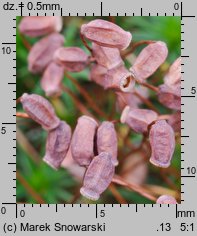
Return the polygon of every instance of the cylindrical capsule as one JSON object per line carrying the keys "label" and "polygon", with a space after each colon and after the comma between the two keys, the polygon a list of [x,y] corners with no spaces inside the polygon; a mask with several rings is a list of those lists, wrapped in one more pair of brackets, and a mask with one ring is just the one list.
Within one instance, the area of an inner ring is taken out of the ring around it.
{"label": "cylindrical capsule", "polygon": [[173,128],[175,132],[181,132],[181,113],[182,112],[178,111],[177,112],[171,115],[170,116],[168,120],[168,124]]}
{"label": "cylindrical capsule", "polygon": [[44,98],[38,95],[34,94],[30,94],[24,93],[21,98],[20,100],[22,104],[24,109],[29,116],[36,122],[40,124],[45,130],[51,130],[55,128],[59,125],[60,121],[58,117],[57,117],[53,108],[51,104]]}
{"label": "cylindrical capsule", "polygon": [[55,52],[54,56],[54,60],[61,65],[64,66],[65,70],[71,72],[79,72],[83,70],[87,65],[89,60],[88,56],[81,48],[75,47],[61,47]]}
{"label": "cylindrical capsule", "polygon": [[106,82],[107,78],[106,75],[107,71],[108,70],[104,67],[100,65],[96,64],[92,66],[90,70],[90,80],[93,81],[104,88],[106,87],[107,81]]}
{"label": "cylindrical capsule", "polygon": [[65,122],[61,121],[58,127],[49,132],[48,134],[46,146],[46,153],[43,160],[49,165],[53,168],[57,170],[60,166],[66,156],[70,144],[71,136],[71,129],[69,125]]}
{"label": "cylindrical capsule", "polygon": [[97,122],[92,118],[88,116],[81,116],[78,120],[76,127],[74,131],[71,143],[71,152],[74,160],[81,166],[88,166],[94,156],[94,142],[96,131],[96,130],[98,126]]}
{"label": "cylindrical capsule", "polygon": [[92,200],[98,200],[100,196],[107,188],[111,182],[114,175],[115,169],[114,165],[112,163],[110,154],[105,152],[101,152],[98,156],[94,157],[85,174],[84,180],[83,182],[83,186],[80,190],[80,193],[85,197]]}
{"label": "cylindrical capsule", "polygon": [[133,92],[128,93],[120,92],[116,92],[117,98],[117,107],[118,111],[122,111],[127,105],[131,108],[137,108],[142,104],[142,100],[137,97],[135,93],[136,92],[141,96],[144,98],[148,98],[149,96],[149,91],[146,87],[140,86],[136,87],[135,87]]}
{"label": "cylindrical capsule", "polygon": [[56,64],[55,62],[51,62],[45,70],[41,80],[41,86],[44,91],[45,91],[47,97],[48,96],[57,96],[61,94],[61,90],[60,86],[62,81],[64,77],[64,68],[60,65]]}
{"label": "cylindrical capsule", "polygon": [[172,109],[177,110],[181,110],[181,89],[179,88],[170,87],[165,84],[159,86],[158,97],[159,101],[165,106]]}
{"label": "cylindrical capsule", "polygon": [[95,43],[92,44],[93,56],[96,60],[99,65],[103,66],[107,69],[111,69],[124,64],[122,59],[120,55],[120,51],[116,48],[103,47],[98,45]]}
{"label": "cylindrical capsule", "polygon": [[156,202],[158,204],[177,204],[177,202],[175,198],[171,196],[167,195],[163,195],[159,197]]}
{"label": "cylindrical capsule", "polygon": [[70,172],[70,173],[74,179],[75,179],[79,182],[82,182],[84,175],[86,171],[86,167],[80,166],[74,161],[71,153],[71,148],[69,147],[68,151],[66,155],[66,156],[61,164],[61,166]]}
{"label": "cylindrical capsule", "polygon": [[44,71],[45,69],[49,64],[52,61],[53,57],[55,51],[64,44],[64,38],[61,34],[55,33],[45,37],[37,42],[31,49],[28,58],[28,69],[33,73],[40,73]]}
{"label": "cylindrical capsule", "polygon": [[115,48],[119,48],[117,49],[122,50],[128,47],[131,41],[132,37],[131,33],[125,31],[117,25],[108,21],[102,20],[103,19],[98,19],[90,22],[81,26],[81,33],[84,37],[93,42],[101,46]]}
{"label": "cylindrical capsule", "polygon": [[41,36],[54,32],[60,32],[62,28],[63,23],[62,21],[62,17],[58,16],[26,16],[24,17],[23,17],[19,25],[19,30],[21,33],[30,37],[36,37]]}
{"label": "cylindrical capsule", "polygon": [[135,132],[140,133],[144,133],[148,132],[148,127],[153,121],[157,120],[158,116],[157,113],[151,110],[145,109],[131,108],[128,106],[126,106],[123,111],[121,117],[121,123],[125,123],[129,125]]}
{"label": "cylindrical capsule", "polygon": [[105,89],[112,89],[116,91],[129,92],[131,92],[132,91],[135,84],[135,80],[132,73],[127,70],[124,65],[121,65],[119,66],[107,71],[106,75],[105,83],[106,81]]}
{"label": "cylindrical capsule", "polygon": [[97,147],[98,153],[105,152],[109,153],[110,154],[112,159],[111,158],[112,163],[116,166],[118,165],[117,154],[118,145],[117,142],[117,136],[115,128],[113,123],[112,122],[104,121],[99,127],[97,131]]}
{"label": "cylindrical capsule", "polygon": [[116,92],[117,97],[116,98],[116,107],[117,111],[121,111],[128,105],[129,107],[136,108],[138,107],[138,100],[134,94],[132,93]]}
{"label": "cylindrical capsule", "polygon": [[165,77],[164,80],[165,84],[169,86],[170,87],[175,87],[180,88],[181,86],[181,57],[179,57],[179,59],[178,57],[170,67],[169,71]]}
{"label": "cylindrical capsule", "polygon": [[150,130],[149,137],[152,152],[151,156],[150,161],[153,165],[160,167],[165,168],[169,167],[174,152],[175,146],[175,137],[174,132],[170,125],[164,120],[157,120],[154,125],[152,125]]}
{"label": "cylindrical capsule", "polygon": [[154,73],[165,60],[168,54],[168,50],[166,45],[164,42],[158,41],[159,42],[152,43],[145,47],[140,53],[136,59],[133,66],[130,68],[130,72],[131,70],[135,76],[136,80],[139,82],[143,82]]}

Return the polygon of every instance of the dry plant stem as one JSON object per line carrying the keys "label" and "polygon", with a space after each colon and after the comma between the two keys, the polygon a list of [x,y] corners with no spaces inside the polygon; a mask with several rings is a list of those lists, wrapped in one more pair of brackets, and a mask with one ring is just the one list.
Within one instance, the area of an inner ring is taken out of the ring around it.
{"label": "dry plant stem", "polygon": [[166,169],[163,169],[163,173],[164,171],[165,175],[170,174],[174,176],[175,178],[180,179],[181,177],[181,176],[180,172],[175,169],[176,168],[170,167]]}
{"label": "dry plant stem", "polygon": [[177,191],[179,191],[179,190],[176,186],[171,180],[172,179],[168,178],[168,175],[167,177],[165,173],[161,168],[160,174],[162,178],[166,183],[169,187]]}
{"label": "dry plant stem", "polygon": [[151,83],[154,84],[158,84],[161,80],[161,78],[163,78],[165,74],[163,73],[161,77],[159,77],[153,76],[151,79]]}
{"label": "dry plant stem", "polygon": [[108,17],[110,22],[115,23],[116,22],[115,17],[116,16],[110,16]]}
{"label": "dry plant stem", "polygon": [[145,191],[147,190],[142,187],[138,185],[129,183],[122,179],[120,176],[116,175],[115,175],[112,181],[112,182],[128,188],[138,193],[148,199],[152,201],[156,202],[156,198],[148,193]]}
{"label": "dry plant stem", "polygon": [[23,150],[27,153],[28,153],[28,155],[31,159],[36,165],[39,165],[41,161],[41,158],[35,148],[34,148],[26,137],[20,129],[20,128],[17,127],[16,130],[16,134],[17,144],[19,144]]}
{"label": "dry plant stem", "polygon": [[124,160],[130,157],[131,157],[131,155],[139,152],[140,154],[141,152],[142,158],[142,159],[135,163],[131,168],[129,167],[126,169],[125,170],[122,174],[124,175],[129,172],[130,172],[136,168],[138,167],[138,165],[142,164],[149,161],[149,155],[145,149],[144,148],[148,141],[147,140],[145,136],[144,137],[139,147],[134,149],[128,154],[123,158],[122,159]]}
{"label": "dry plant stem", "polygon": [[135,90],[134,95],[136,96],[144,103],[151,109],[159,114],[159,112],[157,108],[147,99],[142,96],[137,92]]}
{"label": "dry plant stem", "polygon": [[90,52],[92,55],[92,48],[90,48],[85,39],[83,35],[80,33],[80,36],[82,41],[84,45]]}
{"label": "dry plant stem", "polygon": [[124,160],[130,156],[131,155],[141,150],[143,146],[146,141],[146,136],[144,135],[142,140],[139,146],[139,147],[136,148],[131,150],[127,155],[127,156],[123,158]]}
{"label": "dry plant stem", "polygon": [[72,76],[67,73],[65,73],[65,75],[68,79],[72,81],[72,82],[77,88],[81,94],[86,100],[94,111],[99,115],[102,117],[107,118],[106,114],[99,108],[89,95],[83,87],[79,84],[77,80],[72,77]]}
{"label": "dry plant stem", "polygon": [[62,84],[61,87],[62,90],[71,96],[74,102],[77,107],[81,112],[82,113],[84,114],[92,117],[97,121],[97,120],[87,109],[78,99],[74,93],[72,91]]}
{"label": "dry plant stem", "polygon": [[110,120],[111,123],[116,124],[120,123],[120,120]]}
{"label": "dry plant stem", "polygon": [[22,34],[20,34],[23,44],[28,51],[30,51],[30,50],[32,46],[31,45]]}
{"label": "dry plant stem", "polygon": [[134,146],[131,142],[131,140],[127,139],[126,138],[125,143],[129,149],[130,147],[131,151],[134,147]]}
{"label": "dry plant stem", "polygon": [[80,188],[77,188],[75,195],[73,197],[67,204],[75,204],[77,201],[81,196],[80,192]]}
{"label": "dry plant stem", "polygon": [[16,104],[20,103],[20,101],[21,97],[20,97],[16,99]]}
{"label": "dry plant stem", "polygon": [[[146,140],[144,137],[140,145],[138,145],[140,146],[136,148],[131,150],[126,156],[121,159],[124,161],[129,158],[132,154],[134,154],[138,152],[144,153],[145,155],[145,152],[143,150],[143,146],[146,142]],[[143,157],[143,161],[146,160],[148,160],[147,157]],[[139,164],[141,163],[140,161]]]}
{"label": "dry plant stem", "polygon": [[111,183],[109,187],[109,189],[113,195],[115,199],[116,199],[118,203],[123,204],[127,204],[126,200],[123,198],[117,190],[115,185],[112,183]]}
{"label": "dry plant stem", "polygon": [[112,120],[116,113],[116,104],[117,103],[113,102],[112,108],[109,115],[108,119],[111,120]]}
{"label": "dry plant stem", "polygon": [[16,112],[16,117],[27,118],[31,119],[30,118],[29,115],[25,113],[20,112]]}
{"label": "dry plant stem", "polygon": [[180,192],[177,192],[173,190],[162,186],[154,185],[147,184],[145,185],[144,186],[148,192],[153,193],[158,197],[162,195],[169,195],[174,197],[180,202],[181,199]]}
{"label": "dry plant stem", "polygon": [[126,168],[122,174],[123,176],[129,173],[130,173],[138,167],[138,165],[142,164],[148,161],[148,159],[145,152],[144,151],[140,151],[140,150],[138,151],[142,153],[142,159],[141,159],[132,166],[127,168],[127,170]]}
{"label": "dry plant stem", "polygon": [[127,57],[129,55],[134,52],[136,48],[142,45],[147,44],[153,43],[156,41],[148,40],[144,40],[140,41],[136,43],[135,43],[132,45],[131,45],[129,49],[122,54],[123,59]]}
{"label": "dry plant stem", "polygon": [[16,177],[17,179],[26,190],[37,203],[41,204],[45,204],[45,202],[43,198],[33,189],[25,179],[20,173],[19,171],[16,171]]}
{"label": "dry plant stem", "polygon": [[148,88],[153,91],[157,93],[159,89],[153,85],[149,84],[145,82],[139,84],[141,85]]}

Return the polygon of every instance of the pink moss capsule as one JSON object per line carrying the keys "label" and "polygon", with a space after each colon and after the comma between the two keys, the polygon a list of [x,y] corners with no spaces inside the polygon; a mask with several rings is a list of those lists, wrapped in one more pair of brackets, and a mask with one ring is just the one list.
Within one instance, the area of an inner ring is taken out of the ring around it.
{"label": "pink moss capsule", "polygon": [[86,171],[86,167],[80,166],[73,160],[71,152],[71,148],[69,147],[68,151],[65,158],[64,159],[61,165],[64,168],[70,172],[70,173],[74,179],[75,179],[79,182],[82,182],[84,175]]}
{"label": "pink moss capsule", "polygon": [[111,156],[109,153],[103,152],[98,155],[99,156],[94,157],[87,170],[84,177],[83,186],[80,190],[80,193],[85,197],[92,200],[98,200],[100,196],[107,188],[111,182],[114,175],[115,169],[115,168],[111,161]]}
{"label": "pink moss capsule", "polygon": [[177,110],[181,110],[181,92],[180,88],[173,88],[168,86],[164,84],[160,86],[159,87],[158,98],[160,102],[161,103],[165,106],[172,109]]}
{"label": "pink moss capsule", "polygon": [[117,49],[122,50],[128,47],[131,41],[132,37],[131,33],[125,31],[121,28],[115,24],[101,19],[97,19],[90,22],[81,26],[81,34],[89,40],[101,46],[115,48],[119,48]]}
{"label": "pink moss capsule", "polygon": [[96,132],[96,130],[98,126],[97,122],[92,118],[87,116],[81,116],[78,120],[78,122],[74,131],[71,143],[71,151],[73,159],[81,166],[88,166],[94,156],[94,140]]}
{"label": "pink moss capsule", "polygon": [[34,121],[38,123],[46,130],[51,130],[55,128],[59,125],[60,121],[58,117],[57,117],[51,104],[44,98],[38,95],[34,94],[30,94],[24,93],[21,98],[20,100],[23,106],[23,108],[26,112]]}
{"label": "pink moss capsule", "polygon": [[135,95],[132,93],[116,92],[117,97],[116,101],[116,105],[117,111],[121,111],[120,112],[128,105],[129,107],[136,108],[138,107],[138,101]]}
{"label": "pink moss capsule", "polygon": [[105,87],[106,83],[106,79],[107,79],[106,77],[107,69],[104,67],[97,64],[96,64],[92,66],[90,70],[90,80],[93,81],[99,85],[103,87]]}
{"label": "pink moss capsule", "polygon": [[136,87],[135,87],[133,92],[128,93],[120,92],[116,92],[117,98],[117,109],[118,111],[122,111],[127,105],[131,108],[137,108],[142,104],[142,100],[137,97],[134,92],[136,92],[140,95],[145,98],[148,98],[149,94],[149,90],[145,87],[140,86]]}
{"label": "pink moss capsule", "polygon": [[53,57],[55,51],[64,44],[64,38],[61,34],[55,33],[54,33],[47,36],[40,40],[31,48],[28,58],[28,69],[33,73],[40,73],[44,71],[45,69],[49,64],[52,61]]}
{"label": "pink moss capsule", "polygon": [[49,132],[48,134],[46,146],[46,153],[43,160],[49,165],[53,168],[57,170],[60,166],[66,156],[70,144],[71,136],[71,129],[69,125],[65,122],[61,121],[58,127]]}
{"label": "pink moss capsule", "polygon": [[169,167],[174,151],[175,147],[175,137],[174,132],[170,125],[164,120],[159,120],[153,125],[152,125],[150,130],[149,137],[151,147],[152,151],[150,162],[154,165],[160,167],[165,168]]}
{"label": "pink moss capsule", "polygon": [[79,72],[83,70],[87,66],[88,62],[89,61],[88,56],[81,48],[75,47],[61,47],[56,51],[54,55],[54,59],[55,61],[63,66],[64,66],[65,70],[71,72]]}
{"label": "pink moss capsule", "polygon": [[92,44],[93,56],[96,60],[99,65],[103,66],[107,69],[111,69],[120,65],[122,65],[124,64],[122,59],[120,55],[120,51],[116,48],[112,48],[104,47],[100,46],[95,43]]}
{"label": "pink moss capsule", "polygon": [[25,16],[27,17],[23,17],[19,25],[19,30],[21,33],[30,37],[36,37],[41,36],[54,32],[60,32],[62,28],[63,23],[62,21],[62,17],[58,16]]}
{"label": "pink moss capsule", "polygon": [[159,197],[156,202],[158,204],[177,204],[177,202],[175,198],[171,196],[167,195],[163,195]]}
{"label": "pink moss capsule", "polygon": [[129,92],[131,92],[132,91],[135,84],[135,81],[133,76],[132,73],[127,70],[124,65],[121,65],[119,66],[107,71],[106,76],[105,83],[105,89],[112,89],[116,91]]}
{"label": "pink moss capsule", "polygon": [[175,113],[169,116],[171,117],[168,119],[168,124],[172,127],[175,132],[181,132],[181,112],[179,111]]}
{"label": "pink moss capsule", "polygon": [[137,81],[140,82],[144,82],[144,80],[151,76],[159,67],[162,63],[163,64],[168,54],[168,50],[166,45],[164,42],[158,41],[159,42],[152,43],[145,47],[141,52],[136,59],[134,64],[130,69],[134,74]]}
{"label": "pink moss capsule", "polygon": [[111,156],[113,165],[117,166],[118,165],[117,154],[118,145],[117,142],[117,136],[115,128],[113,123],[112,122],[104,121],[99,127],[97,131],[97,147],[98,153],[105,152],[109,153]]}
{"label": "pink moss capsule", "polygon": [[64,77],[64,68],[60,65],[56,64],[55,62],[51,62],[45,70],[41,80],[41,86],[44,91],[45,91],[47,97],[48,96],[57,96],[61,94],[61,90],[60,86],[62,81]]}
{"label": "pink moss capsule", "polygon": [[168,73],[167,74],[164,79],[166,85],[170,87],[176,87],[180,88],[181,86],[181,57],[177,58],[171,66]]}
{"label": "pink moss capsule", "polygon": [[158,117],[157,113],[151,110],[145,109],[131,108],[128,106],[126,106],[123,111],[121,117],[121,123],[125,123],[129,125],[135,132],[140,133],[144,133],[148,132],[148,126],[154,121],[158,118]]}

